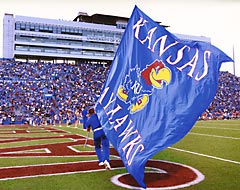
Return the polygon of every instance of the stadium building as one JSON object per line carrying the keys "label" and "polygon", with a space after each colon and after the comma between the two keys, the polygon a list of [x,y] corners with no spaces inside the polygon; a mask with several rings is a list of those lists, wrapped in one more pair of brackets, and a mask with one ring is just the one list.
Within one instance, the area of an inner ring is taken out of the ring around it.
{"label": "stadium building", "polygon": [[[57,63],[58,62],[69,62],[74,63],[78,62],[101,63],[111,63],[121,39],[123,33],[127,24],[128,18],[116,16],[97,14],[90,16],[86,13],[80,12],[76,18],[72,21],[59,20],[53,19],[31,17],[14,15],[5,13],[3,21],[3,58],[19,60],[36,61],[48,61]],[[202,37],[176,34],[180,39],[205,41],[210,42],[210,39],[206,37]]]}

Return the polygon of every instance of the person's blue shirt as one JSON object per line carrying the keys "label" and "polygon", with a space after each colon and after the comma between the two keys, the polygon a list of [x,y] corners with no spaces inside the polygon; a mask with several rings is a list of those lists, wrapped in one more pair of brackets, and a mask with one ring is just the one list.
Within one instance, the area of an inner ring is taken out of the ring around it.
{"label": "person's blue shirt", "polygon": [[92,114],[94,115],[91,115],[87,121],[86,125],[88,128],[90,125],[93,131],[98,128],[101,127],[100,121],[99,120],[97,116],[97,114]]}
{"label": "person's blue shirt", "polygon": [[95,113],[93,114],[89,117],[89,118],[86,123],[86,127],[89,128],[87,127],[91,127],[93,132],[94,138],[95,139],[103,135],[105,136],[105,134],[101,126],[100,122],[96,113]]}

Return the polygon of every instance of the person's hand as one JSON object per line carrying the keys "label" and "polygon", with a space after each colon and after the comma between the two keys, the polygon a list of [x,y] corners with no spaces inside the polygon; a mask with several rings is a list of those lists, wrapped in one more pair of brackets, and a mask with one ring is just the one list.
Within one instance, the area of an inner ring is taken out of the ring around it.
{"label": "person's hand", "polygon": [[89,127],[88,127],[87,130],[89,133],[91,128]]}

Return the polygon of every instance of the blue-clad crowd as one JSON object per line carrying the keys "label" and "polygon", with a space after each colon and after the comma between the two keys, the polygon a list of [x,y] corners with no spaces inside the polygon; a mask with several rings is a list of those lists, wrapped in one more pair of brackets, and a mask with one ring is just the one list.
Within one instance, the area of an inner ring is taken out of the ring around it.
{"label": "blue-clad crowd", "polygon": [[217,119],[240,119],[240,77],[238,77],[226,71],[222,72],[220,72],[219,81],[217,92],[215,97],[208,109],[203,113],[200,119],[206,120]]}
{"label": "blue-clad crowd", "polygon": [[13,123],[17,124],[28,123],[32,125],[37,125],[61,123],[73,123],[76,119],[76,112],[81,113],[82,108],[93,106],[100,94],[101,87],[105,80],[109,68],[101,64],[93,64],[81,63],[73,65],[65,63],[58,64],[38,62],[39,63],[25,62],[6,61],[0,63],[0,124],[6,124]]}
{"label": "blue-clad crowd", "polygon": [[[100,94],[102,86],[107,76],[109,69],[109,65],[86,63],[71,64],[69,63],[49,63],[39,62],[35,63],[31,62],[1,61],[0,64],[0,124],[20,124],[27,123],[33,125],[60,124],[69,124],[74,123],[79,115],[81,115],[83,109],[92,107],[95,103]],[[240,89],[240,78],[233,75],[227,72],[221,72],[220,74],[218,90],[214,100],[206,111],[199,119],[240,119],[240,101],[239,97]]]}

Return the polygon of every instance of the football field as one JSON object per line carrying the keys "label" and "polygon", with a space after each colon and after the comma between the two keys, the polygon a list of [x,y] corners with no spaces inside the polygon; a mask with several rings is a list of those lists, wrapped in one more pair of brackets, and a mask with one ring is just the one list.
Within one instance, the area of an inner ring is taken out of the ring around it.
{"label": "football field", "polygon": [[[73,126],[45,126],[41,127],[21,126],[0,126],[0,190],[96,190],[110,190],[137,189],[136,184],[131,177],[127,173],[114,149],[111,149],[111,160],[112,170],[106,170],[98,166],[97,159],[94,150],[92,138],[92,132],[86,142],[87,133],[80,124],[77,129]],[[198,121],[189,133],[180,141],[176,144],[156,154],[147,164],[145,172],[146,182],[148,189],[164,190],[171,189],[206,190],[238,190],[240,182],[240,120],[226,120],[222,121]]]}

